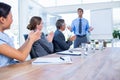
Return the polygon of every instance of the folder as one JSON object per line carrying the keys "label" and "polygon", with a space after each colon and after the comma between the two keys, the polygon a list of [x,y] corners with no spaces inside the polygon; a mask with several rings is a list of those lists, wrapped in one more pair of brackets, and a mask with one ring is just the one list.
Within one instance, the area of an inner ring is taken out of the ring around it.
{"label": "folder", "polygon": [[79,56],[81,55],[81,52],[79,51],[69,50],[65,50],[67,51],[56,52],[57,54],[66,55]]}
{"label": "folder", "polygon": [[33,65],[37,65],[50,64],[59,64],[68,63],[72,63],[71,57],[69,56],[64,56],[60,57],[47,57],[43,58],[43,57],[35,59],[32,63]]}

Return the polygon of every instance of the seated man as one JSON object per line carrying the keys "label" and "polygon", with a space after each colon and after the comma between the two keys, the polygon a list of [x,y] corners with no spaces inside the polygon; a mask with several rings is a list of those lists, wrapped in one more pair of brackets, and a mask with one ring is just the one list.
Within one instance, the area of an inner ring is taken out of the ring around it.
{"label": "seated man", "polygon": [[56,26],[57,30],[55,31],[53,39],[54,48],[54,52],[58,52],[63,51],[69,49],[72,44],[72,41],[75,40],[76,37],[74,36],[69,37],[67,41],[66,42],[65,37],[63,33],[66,27],[65,22],[63,19],[59,19],[58,21],[57,19]]}

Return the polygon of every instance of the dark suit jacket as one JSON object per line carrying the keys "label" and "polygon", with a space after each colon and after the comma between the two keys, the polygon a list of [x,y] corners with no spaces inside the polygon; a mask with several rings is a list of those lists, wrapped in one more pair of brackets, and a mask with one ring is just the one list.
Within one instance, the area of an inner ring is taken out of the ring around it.
{"label": "dark suit jacket", "polygon": [[[45,35],[43,34],[45,33],[42,33],[41,38],[42,39],[40,39],[35,42],[34,43],[32,46],[30,54],[31,58],[34,58],[43,56],[53,53],[53,46],[52,42],[48,42]],[[24,35],[24,36],[26,40],[28,36]]]}
{"label": "dark suit jacket", "polygon": [[53,42],[54,48],[54,52],[64,51],[65,50],[69,49],[72,44],[72,41],[67,40],[69,41],[65,41],[65,38],[63,34],[60,30],[56,30],[54,34]]}
{"label": "dark suit jacket", "polygon": [[32,48],[34,49],[36,55],[37,53],[38,57],[42,56],[53,53],[53,46],[52,42],[48,42],[44,34],[42,32],[41,39],[38,40],[34,43]]}

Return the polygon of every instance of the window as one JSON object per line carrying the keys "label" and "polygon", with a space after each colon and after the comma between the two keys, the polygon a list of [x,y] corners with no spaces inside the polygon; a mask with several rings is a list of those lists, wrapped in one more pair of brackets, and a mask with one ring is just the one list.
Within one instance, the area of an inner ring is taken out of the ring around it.
{"label": "window", "polygon": [[11,37],[12,37],[12,38],[14,42],[15,48],[18,48],[19,46],[19,30],[18,17],[18,0],[0,0],[0,1],[8,4],[11,5],[12,8],[11,9],[13,17],[13,22],[11,26],[10,30],[6,30],[5,32]]}

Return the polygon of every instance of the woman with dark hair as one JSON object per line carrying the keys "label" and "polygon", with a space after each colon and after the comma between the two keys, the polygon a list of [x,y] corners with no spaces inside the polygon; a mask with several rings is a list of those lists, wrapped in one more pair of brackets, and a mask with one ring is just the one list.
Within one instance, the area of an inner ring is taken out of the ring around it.
{"label": "woman with dark hair", "polygon": [[40,36],[41,38],[34,43],[32,47],[32,50],[30,54],[32,55],[36,55],[35,56],[31,56],[31,58],[34,58],[47,55],[53,53],[53,46],[52,42],[54,34],[53,32],[50,32],[46,37],[42,31],[43,25],[42,18],[37,16],[33,16],[30,21],[27,27],[27,29],[36,31],[38,29],[40,32],[41,30],[41,35]]}
{"label": "woman with dark hair", "polygon": [[31,32],[28,37],[28,38],[24,44],[17,50],[18,49],[12,48],[14,47],[13,42],[10,37],[6,34],[4,32],[5,30],[10,28],[10,24],[11,25],[13,20],[12,19],[11,6],[7,4],[0,2],[0,67],[16,63],[17,62],[13,60],[16,59],[20,61],[24,61],[28,55],[31,49],[33,43],[41,37],[39,37],[40,35],[40,31],[38,30],[34,31],[36,32],[32,31]]}

